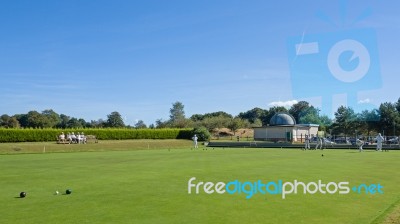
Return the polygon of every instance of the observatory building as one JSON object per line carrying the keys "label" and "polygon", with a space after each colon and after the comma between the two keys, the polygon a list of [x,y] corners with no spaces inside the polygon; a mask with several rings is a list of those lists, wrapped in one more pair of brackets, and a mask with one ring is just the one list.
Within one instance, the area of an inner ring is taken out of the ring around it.
{"label": "observatory building", "polygon": [[319,125],[315,124],[296,124],[294,117],[287,113],[276,113],[270,120],[270,124],[265,127],[258,127],[254,128],[254,140],[264,141],[283,142],[303,142],[306,134],[311,137],[318,135],[318,129]]}

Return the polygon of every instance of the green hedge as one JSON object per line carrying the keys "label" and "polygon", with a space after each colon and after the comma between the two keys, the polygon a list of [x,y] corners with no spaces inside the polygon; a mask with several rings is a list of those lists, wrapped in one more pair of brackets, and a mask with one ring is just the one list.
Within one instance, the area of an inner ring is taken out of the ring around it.
{"label": "green hedge", "polygon": [[0,129],[0,143],[9,142],[35,142],[52,141],[56,141],[58,136],[63,132],[66,134],[69,132],[74,132],[75,134],[78,132],[84,132],[85,135],[95,135],[97,139],[102,140],[113,140],[136,139],[190,139],[192,134],[192,129]]}

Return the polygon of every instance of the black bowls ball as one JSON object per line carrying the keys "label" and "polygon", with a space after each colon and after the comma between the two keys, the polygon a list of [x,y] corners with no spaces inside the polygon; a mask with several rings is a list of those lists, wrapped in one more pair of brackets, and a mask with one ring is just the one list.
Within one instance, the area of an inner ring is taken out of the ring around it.
{"label": "black bowls ball", "polygon": [[25,198],[26,196],[26,192],[20,192],[20,198]]}

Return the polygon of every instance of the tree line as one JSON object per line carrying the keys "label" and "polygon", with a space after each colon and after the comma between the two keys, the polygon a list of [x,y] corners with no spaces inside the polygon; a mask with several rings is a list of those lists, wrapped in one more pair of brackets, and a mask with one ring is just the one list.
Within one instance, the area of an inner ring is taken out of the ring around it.
{"label": "tree line", "polygon": [[34,111],[30,111],[26,114],[16,114],[11,116],[6,114],[0,115],[0,127],[7,128],[58,128],[62,129],[69,128],[135,128],[139,129],[146,128],[193,128],[197,129],[202,128],[212,132],[217,129],[222,128],[228,128],[234,132],[241,128],[247,128],[267,126],[272,116],[279,112],[283,112],[291,114],[295,118],[296,123],[309,124],[316,124],[320,125],[320,130],[330,134],[339,135],[368,135],[375,134],[379,132],[388,135],[398,135],[400,131],[400,97],[398,101],[393,103],[389,102],[382,103],[377,109],[367,110],[360,112],[355,112],[353,108],[344,106],[340,106],[334,114],[334,118],[332,119],[325,115],[321,115],[319,110],[306,101],[301,101],[293,105],[289,108],[278,106],[267,109],[258,108],[254,108],[245,112],[242,112],[235,116],[223,111],[201,114],[195,114],[186,118],[183,103],[179,102],[173,103],[170,109],[170,115],[168,120],[157,119],[155,123],[147,126],[141,119],[132,126],[125,124],[120,113],[115,111],[107,115],[107,119],[92,120],[88,122],[81,118],[70,117],[64,114],[58,114],[51,109],[45,110],[41,112]]}
{"label": "tree line", "polygon": [[106,120],[99,119],[88,122],[81,118],[77,118],[57,113],[51,109],[48,109],[41,112],[41,113],[34,110],[30,111],[26,114],[16,114],[12,116],[5,114],[0,116],[0,127],[7,128],[58,128],[62,129],[71,128],[101,128],[112,127],[116,128],[125,127],[125,125],[122,119],[120,114],[117,112],[113,112],[108,115]]}

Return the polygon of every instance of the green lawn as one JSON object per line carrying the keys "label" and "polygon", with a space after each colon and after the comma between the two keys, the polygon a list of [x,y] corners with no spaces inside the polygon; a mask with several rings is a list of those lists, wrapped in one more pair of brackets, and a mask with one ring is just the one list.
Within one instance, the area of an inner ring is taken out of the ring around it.
{"label": "green lawn", "polygon": [[[172,147],[151,148],[144,145],[143,150],[129,150],[129,142],[111,142],[90,145],[86,152],[77,152],[81,146],[76,145],[67,147],[78,147],[71,153],[20,153],[30,145],[26,143],[6,147],[20,147],[20,151],[0,155],[0,212],[0,223],[367,223],[384,221],[385,217],[397,211],[392,208],[398,207],[400,196],[400,176],[397,171],[400,163],[400,151],[383,152],[367,151],[360,153],[350,150],[303,151],[294,149],[225,149],[191,150],[189,141],[184,142],[168,142]],[[296,180],[306,182],[321,180],[326,183],[348,181],[351,187],[362,183],[383,185],[384,194],[359,194],[352,192],[344,195],[334,194],[290,194],[284,199],[279,195],[269,195],[257,194],[247,200],[245,194],[188,194],[188,180],[192,177],[197,177],[197,181],[226,182],[237,180],[242,181],[292,181]],[[54,195],[55,190],[65,193],[68,188],[73,190],[71,195]],[[21,191],[27,191],[27,197],[22,199],[18,197]],[[120,151],[110,151],[109,146],[114,144]],[[96,148],[101,152],[94,152]],[[0,144],[0,149],[5,146]]]}
{"label": "green lawn", "polygon": [[77,144],[58,144],[55,142],[37,142],[15,143],[0,143],[0,154],[13,154],[53,152],[84,152],[93,151],[97,152],[102,151],[127,151],[149,149],[179,149],[191,147],[192,145],[191,141],[187,140],[177,140],[173,139],[167,140],[159,140],[145,139],[143,140],[100,140],[99,143]]}

